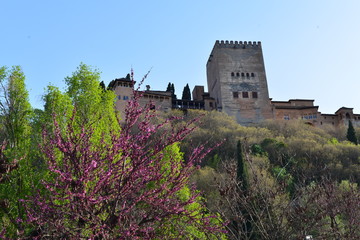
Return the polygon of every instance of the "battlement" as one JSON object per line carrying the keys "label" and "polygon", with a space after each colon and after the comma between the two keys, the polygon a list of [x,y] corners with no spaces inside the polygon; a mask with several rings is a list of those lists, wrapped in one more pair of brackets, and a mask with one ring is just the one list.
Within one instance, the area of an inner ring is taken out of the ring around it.
{"label": "battlement", "polygon": [[259,40],[258,42],[254,41],[228,41],[220,40],[222,41],[217,40],[215,44],[215,47],[219,47],[224,48],[222,47],[229,48],[261,48],[261,43]]}
{"label": "battlement", "polygon": [[258,42],[254,41],[231,41],[225,40],[227,41],[221,40],[216,40],[215,44],[211,53],[208,60],[208,63],[212,61],[213,55],[214,50],[218,48],[223,48],[242,49],[260,49],[261,51],[261,43],[259,40]]}

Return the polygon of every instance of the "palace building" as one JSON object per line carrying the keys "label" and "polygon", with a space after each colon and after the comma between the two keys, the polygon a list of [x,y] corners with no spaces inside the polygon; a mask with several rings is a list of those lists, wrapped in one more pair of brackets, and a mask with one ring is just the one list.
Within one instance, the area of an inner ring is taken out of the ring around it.
{"label": "palace building", "polygon": [[[200,109],[208,111],[214,110],[222,111],[235,118],[238,123],[245,126],[255,125],[267,119],[287,120],[300,119],[311,125],[318,126],[325,124],[330,124],[336,126],[347,125],[350,119],[355,126],[360,126],[360,114],[353,114],[353,108],[342,107],[333,114],[324,114],[318,111],[318,106],[314,106],[314,100],[304,99],[291,99],[287,101],[275,101],[270,98],[269,95],[261,42],[233,41],[216,41],[206,65],[208,92],[204,92],[204,86],[195,86],[192,92],[192,100],[184,100],[173,98],[173,93],[164,91],[157,91],[151,90],[148,84],[146,90],[142,92],[143,96],[141,100],[141,104],[150,103],[159,110],[163,111],[167,111],[171,109]],[[132,82],[130,77],[113,80],[108,86],[114,90],[117,96],[116,105],[116,109],[123,113],[127,102],[131,98],[132,92]]]}

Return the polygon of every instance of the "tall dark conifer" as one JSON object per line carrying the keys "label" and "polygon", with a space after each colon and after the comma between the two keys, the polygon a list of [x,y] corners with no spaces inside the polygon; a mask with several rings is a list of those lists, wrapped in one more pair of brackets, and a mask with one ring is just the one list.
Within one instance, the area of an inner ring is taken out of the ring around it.
{"label": "tall dark conifer", "polygon": [[241,141],[239,140],[237,143],[237,182],[242,185],[242,190],[246,191],[248,187],[247,174],[247,172],[245,166],[243,157]]}
{"label": "tall dark conifer", "polygon": [[177,98],[175,94],[175,88],[173,82],[171,85],[172,98],[175,99]]}
{"label": "tall dark conifer", "polygon": [[351,121],[349,120],[348,128],[347,133],[347,139],[351,142],[357,145],[358,144],[358,140],[357,139],[355,130]]}
{"label": "tall dark conifer", "polygon": [[[239,140],[237,143],[237,150],[236,154],[237,160],[237,181],[241,190],[242,191],[238,194],[247,195],[248,193],[249,184],[248,181],[248,176],[243,154],[242,149],[241,141]],[[234,225],[237,230],[240,231],[245,232],[249,240],[250,239],[254,239],[251,237],[252,225],[251,220],[252,222],[252,220],[248,213],[248,212],[240,202],[239,208],[241,212],[241,215],[243,215],[245,219],[244,218],[245,221],[241,223],[237,222],[239,221],[234,221]]]}
{"label": "tall dark conifer", "polygon": [[168,92],[172,92],[171,85],[171,83],[169,81],[166,91]]}
{"label": "tall dark conifer", "polygon": [[189,101],[191,100],[191,96],[190,89],[188,84],[187,83],[183,90],[182,95],[182,100],[189,100]]}

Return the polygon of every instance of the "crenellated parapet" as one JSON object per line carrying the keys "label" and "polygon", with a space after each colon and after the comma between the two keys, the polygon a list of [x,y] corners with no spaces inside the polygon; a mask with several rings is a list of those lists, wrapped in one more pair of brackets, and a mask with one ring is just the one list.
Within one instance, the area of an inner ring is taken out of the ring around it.
{"label": "crenellated parapet", "polygon": [[261,42],[259,41],[235,41],[221,40],[217,40],[209,57],[208,62],[208,63],[212,61],[213,55],[215,49],[225,48],[238,49],[256,49],[261,50]]}
{"label": "crenellated parapet", "polygon": [[258,42],[254,41],[231,41],[217,40],[215,44],[216,47],[234,48],[261,48],[261,43],[259,40]]}

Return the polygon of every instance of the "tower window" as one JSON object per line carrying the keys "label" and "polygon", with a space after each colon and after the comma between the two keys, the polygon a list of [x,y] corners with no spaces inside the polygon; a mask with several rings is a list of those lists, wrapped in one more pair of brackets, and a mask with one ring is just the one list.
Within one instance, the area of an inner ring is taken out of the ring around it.
{"label": "tower window", "polygon": [[243,78],[245,75],[245,73],[242,72],[241,75]]}
{"label": "tower window", "polygon": [[242,97],[245,98],[249,98],[249,96],[248,92],[242,92]]}
{"label": "tower window", "polygon": [[249,73],[246,73],[246,77],[249,77],[250,76]]}
{"label": "tower window", "polygon": [[238,92],[233,92],[233,98],[239,98]]}
{"label": "tower window", "polygon": [[239,72],[237,72],[236,75],[238,78],[240,76]]}
{"label": "tower window", "polygon": [[252,92],[252,98],[258,98],[258,93],[256,92]]}
{"label": "tower window", "polygon": [[255,77],[255,74],[253,73],[251,73],[251,77]]}
{"label": "tower window", "polygon": [[234,76],[234,72],[231,72],[231,76]]}

